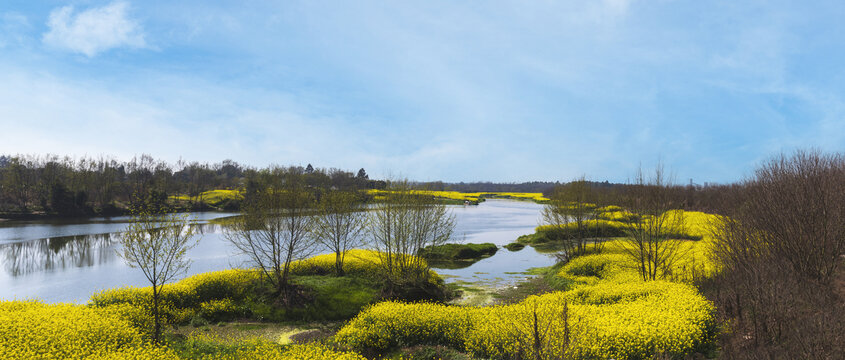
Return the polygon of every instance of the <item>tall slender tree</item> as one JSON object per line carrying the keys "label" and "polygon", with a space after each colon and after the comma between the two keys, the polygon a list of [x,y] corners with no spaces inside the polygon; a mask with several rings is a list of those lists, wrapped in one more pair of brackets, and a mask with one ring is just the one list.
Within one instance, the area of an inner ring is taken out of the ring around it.
{"label": "tall slender tree", "polygon": [[195,232],[186,215],[141,213],[134,216],[128,227],[120,238],[121,248],[117,253],[131,267],[140,269],[152,287],[153,297],[152,311],[154,318],[154,331],[153,340],[159,343],[161,336],[162,323],[161,306],[161,295],[165,284],[173,280],[187,271],[191,263],[187,256],[187,251],[196,245],[194,238]]}
{"label": "tall slender tree", "polygon": [[315,239],[329,250],[335,253],[335,267],[337,276],[344,275],[343,265],[347,251],[360,246],[363,242],[363,238],[367,224],[367,213],[363,211],[355,193],[346,191],[331,190],[322,195],[317,208],[317,214],[314,218],[315,222],[314,231]]}
{"label": "tall slender tree", "polygon": [[280,169],[275,169],[279,176],[265,176],[276,183],[266,183],[259,189],[254,189],[242,210],[243,214],[233,225],[224,228],[224,236],[236,249],[248,257],[253,265],[261,270],[266,280],[275,290],[275,295],[280,297],[285,303],[289,303],[288,289],[291,263],[296,260],[302,259],[312,254],[314,242],[311,233],[314,221],[314,195],[304,184],[301,174],[289,172],[285,173]]}

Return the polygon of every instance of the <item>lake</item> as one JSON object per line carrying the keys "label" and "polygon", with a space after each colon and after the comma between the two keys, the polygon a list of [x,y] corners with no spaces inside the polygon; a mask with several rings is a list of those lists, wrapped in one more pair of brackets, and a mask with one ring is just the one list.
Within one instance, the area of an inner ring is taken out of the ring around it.
{"label": "lake", "polygon": [[[93,293],[105,289],[124,286],[148,286],[147,282],[140,270],[131,268],[116,254],[120,232],[126,228],[128,217],[68,219],[43,221],[12,221],[0,222],[0,300],[36,298],[48,302],[62,302],[85,303]],[[477,243],[490,242],[500,246],[513,242],[520,235],[532,233],[537,225],[542,205],[529,202],[505,200],[488,200],[477,206],[450,206],[456,217],[455,242]],[[520,273],[531,267],[549,266],[554,263],[553,258],[528,247],[516,253],[502,248],[493,256],[462,269],[434,269],[449,281],[464,281],[487,285],[500,286],[526,277]],[[188,254],[192,262],[188,275],[243,266],[245,259],[235,253],[223,236],[221,226],[206,223],[211,219],[234,215],[215,212],[189,214],[201,224],[201,240]]]}

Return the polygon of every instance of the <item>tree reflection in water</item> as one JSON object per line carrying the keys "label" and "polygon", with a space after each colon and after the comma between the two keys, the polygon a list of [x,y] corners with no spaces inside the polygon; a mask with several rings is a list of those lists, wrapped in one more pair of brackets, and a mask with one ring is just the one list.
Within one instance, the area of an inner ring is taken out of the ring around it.
{"label": "tree reflection in water", "polygon": [[[24,242],[0,245],[0,257],[3,261],[3,267],[8,275],[16,277],[44,271],[59,270],[76,267],[90,267],[120,260],[117,256],[115,250],[118,245],[120,233],[104,233],[102,234],[92,234],[55,237]],[[199,234],[219,232],[221,226],[209,224],[193,224]]]}
{"label": "tree reflection in water", "polygon": [[107,263],[117,259],[113,247],[117,240],[118,234],[106,233],[104,234],[96,234],[69,236],[48,238],[19,243],[7,244],[0,246],[0,252],[4,261],[4,268],[7,273],[14,277],[30,274],[30,273],[75,267],[87,267]]}

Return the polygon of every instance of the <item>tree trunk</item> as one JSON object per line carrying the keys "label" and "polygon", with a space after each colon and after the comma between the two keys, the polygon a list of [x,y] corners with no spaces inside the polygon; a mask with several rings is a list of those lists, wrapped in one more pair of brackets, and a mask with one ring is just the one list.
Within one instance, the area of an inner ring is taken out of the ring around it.
{"label": "tree trunk", "polygon": [[159,344],[161,329],[161,325],[159,307],[159,290],[157,285],[153,284],[153,299],[154,325],[154,329],[153,340],[155,344]]}
{"label": "tree trunk", "polygon": [[338,277],[344,276],[343,265],[342,257],[340,252],[336,252],[336,273]]}

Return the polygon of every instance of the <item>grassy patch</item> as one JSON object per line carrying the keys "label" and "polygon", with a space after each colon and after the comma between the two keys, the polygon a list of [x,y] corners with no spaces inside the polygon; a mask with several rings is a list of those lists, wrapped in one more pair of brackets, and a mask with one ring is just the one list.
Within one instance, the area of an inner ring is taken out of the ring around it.
{"label": "grassy patch", "polygon": [[442,261],[447,260],[479,260],[482,258],[492,256],[499,250],[495,244],[489,243],[476,244],[470,243],[468,244],[447,244],[435,246],[430,246],[422,249],[420,255],[427,260],[438,260]]}
{"label": "grassy patch", "polygon": [[313,300],[301,308],[294,308],[287,310],[288,318],[306,320],[332,320],[347,319],[353,317],[365,306],[377,300],[381,290],[381,284],[371,279],[349,276],[344,277],[324,276],[299,276],[294,279],[295,283],[311,290],[307,295]]}

